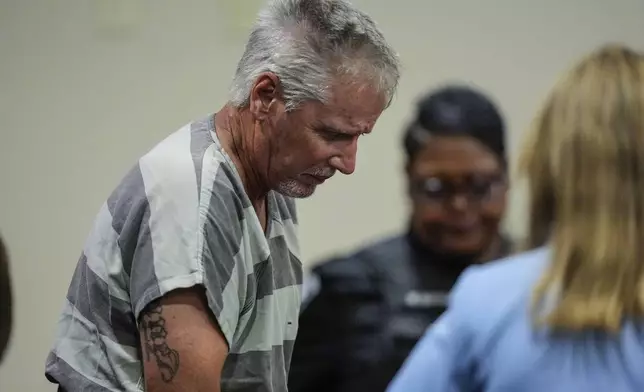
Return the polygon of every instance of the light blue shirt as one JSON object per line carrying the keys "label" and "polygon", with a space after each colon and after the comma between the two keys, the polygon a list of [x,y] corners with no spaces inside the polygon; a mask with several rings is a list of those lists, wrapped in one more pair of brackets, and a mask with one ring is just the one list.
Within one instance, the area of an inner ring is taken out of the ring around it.
{"label": "light blue shirt", "polygon": [[388,388],[389,392],[644,392],[644,323],[626,323],[621,333],[613,337],[597,332],[553,335],[534,329],[530,312],[532,291],[549,261],[549,250],[539,249],[485,265],[472,267],[465,271],[452,293],[448,310],[425,334]]}

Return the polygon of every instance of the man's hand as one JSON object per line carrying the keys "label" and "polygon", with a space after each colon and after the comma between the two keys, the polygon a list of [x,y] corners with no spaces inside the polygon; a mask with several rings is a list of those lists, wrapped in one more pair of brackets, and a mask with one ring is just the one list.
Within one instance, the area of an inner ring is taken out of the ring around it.
{"label": "man's hand", "polygon": [[221,372],[228,350],[227,344],[207,305],[204,290],[198,286],[190,289],[173,291],[157,301],[150,304],[141,314],[139,320],[139,328],[144,368],[146,391],[153,392],[173,392],[177,391],[212,392],[220,391]]}

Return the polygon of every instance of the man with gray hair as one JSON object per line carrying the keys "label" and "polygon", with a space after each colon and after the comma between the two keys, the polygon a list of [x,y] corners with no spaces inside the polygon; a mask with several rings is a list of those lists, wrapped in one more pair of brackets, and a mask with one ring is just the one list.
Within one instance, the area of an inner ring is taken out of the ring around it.
{"label": "man with gray hair", "polygon": [[302,272],[296,235],[297,219],[293,198],[309,197],[317,186],[338,172],[349,175],[354,171],[358,137],[370,133],[382,111],[389,105],[398,83],[399,67],[396,55],[369,17],[343,0],[274,0],[259,14],[234,77],[229,103],[215,114],[182,127],[143,156],[104,203],[96,219],[73,276],[59,323],[56,342],[47,359],[46,376],[64,391],[218,391],[287,392],[287,376],[298,325]]}

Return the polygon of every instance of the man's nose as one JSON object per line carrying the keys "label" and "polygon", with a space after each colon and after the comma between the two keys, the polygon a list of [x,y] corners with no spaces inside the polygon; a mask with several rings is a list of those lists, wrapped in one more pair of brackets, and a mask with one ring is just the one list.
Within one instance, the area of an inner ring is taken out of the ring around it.
{"label": "man's nose", "polygon": [[342,150],[339,154],[335,156],[330,159],[330,165],[342,173],[346,175],[350,175],[355,171],[357,151],[357,142],[358,138],[356,137]]}

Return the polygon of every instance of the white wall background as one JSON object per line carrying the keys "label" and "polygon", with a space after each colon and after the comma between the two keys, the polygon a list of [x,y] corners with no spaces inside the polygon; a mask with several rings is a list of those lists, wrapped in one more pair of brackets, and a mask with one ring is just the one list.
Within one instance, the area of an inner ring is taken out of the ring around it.
{"label": "white wall background", "polygon": [[[255,0],[0,0],[0,229],[10,248],[17,303],[15,331],[9,356],[0,371],[0,392],[53,391],[43,376],[43,366],[68,283],[92,218],[105,197],[138,156],[166,135],[192,119],[216,110],[224,103],[226,89],[243,46],[247,26],[260,2]],[[321,188],[315,197],[300,204],[302,244],[308,265],[331,252],[344,250],[381,235],[396,231],[405,226],[406,208],[401,179],[400,129],[409,114],[411,102],[428,88],[449,80],[472,80],[498,98],[507,115],[512,153],[540,102],[560,71],[582,54],[600,44],[611,41],[624,42],[644,50],[644,0],[407,0],[385,1],[354,0],[373,15],[401,55],[405,67],[399,95],[392,108],[382,117],[373,135],[362,142],[357,172],[351,177],[338,178]],[[508,231],[520,237],[524,219],[521,194],[515,191],[507,222]]]}

